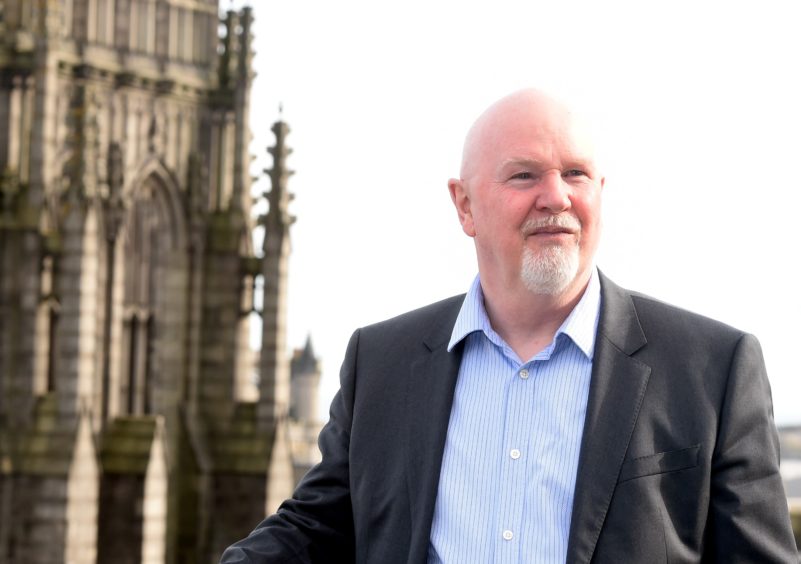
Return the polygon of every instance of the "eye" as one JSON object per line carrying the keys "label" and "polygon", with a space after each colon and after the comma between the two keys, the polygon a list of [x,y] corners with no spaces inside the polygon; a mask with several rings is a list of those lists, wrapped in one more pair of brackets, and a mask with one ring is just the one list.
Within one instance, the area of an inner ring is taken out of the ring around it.
{"label": "eye", "polygon": [[583,171],[579,169],[571,169],[564,172],[562,176],[569,177],[587,176],[586,172]]}
{"label": "eye", "polygon": [[515,174],[514,174],[509,178],[512,179],[518,179],[527,180],[533,178],[532,174],[529,172],[520,172]]}

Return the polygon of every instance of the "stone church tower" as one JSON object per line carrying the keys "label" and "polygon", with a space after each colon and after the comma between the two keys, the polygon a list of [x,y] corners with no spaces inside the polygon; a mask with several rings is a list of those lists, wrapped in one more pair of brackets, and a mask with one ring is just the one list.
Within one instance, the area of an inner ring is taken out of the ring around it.
{"label": "stone church tower", "polygon": [[[294,485],[290,421],[290,361],[285,351],[285,295],[290,223],[285,123],[276,123],[268,215],[255,221],[252,214],[248,118],[252,78],[251,11],[229,12],[220,23],[217,0],[1,0],[0,5],[0,563],[215,563],[226,545],[245,535]],[[257,291],[263,293],[263,347],[259,363],[247,340]],[[262,253],[253,250],[252,233],[257,221],[267,229]]]}

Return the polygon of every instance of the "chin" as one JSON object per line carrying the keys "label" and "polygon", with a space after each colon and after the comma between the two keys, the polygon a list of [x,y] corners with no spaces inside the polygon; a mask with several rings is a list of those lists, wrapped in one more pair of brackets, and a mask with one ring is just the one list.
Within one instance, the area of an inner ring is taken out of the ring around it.
{"label": "chin", "polygon": [[553,296],[561,294],[568,289],[575,280],[579,272],[578,249],[574,247],[566,250],[563,246],[554,246],[536,251],[526,249],[522,258],[521,278],[526,288],[533,293],[541,295],[549,295]]}

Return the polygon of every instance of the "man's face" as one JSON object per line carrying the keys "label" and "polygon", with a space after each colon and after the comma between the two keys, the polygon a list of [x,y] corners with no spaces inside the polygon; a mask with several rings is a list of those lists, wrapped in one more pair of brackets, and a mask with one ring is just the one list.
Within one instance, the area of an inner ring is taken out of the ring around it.
{"label": "man's face", "polygon": [[489,110],[477,123],[467,142],[461,180],[449,183],[464,231],[474,238],[482,281],[490,276],[499,287],[510,288],[520,284],[534,293],[559,295],[577,280],[586,281],[599,240],[602,180],[595,164],[591,145],[563,108],[547,103],[518,100]]}

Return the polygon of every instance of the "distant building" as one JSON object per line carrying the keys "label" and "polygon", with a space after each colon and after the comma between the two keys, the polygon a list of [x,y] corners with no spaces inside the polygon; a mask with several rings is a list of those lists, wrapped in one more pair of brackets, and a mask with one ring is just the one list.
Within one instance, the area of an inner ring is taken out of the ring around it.
{"label": "distant building", "polygon": [[779,428],[779,435],[782,473],[788,498],[796,503],[801,509],[801,426],[794,427],[783,427]]}
{"label": "distant building", "polygon": [[779,428],[779,437],[781,457],[781,471],[788,500],[797,545],[801,552],[801,426]]}
{"label": "distant building", "polygon": [[317,438],[323,425],[318,419],[318,395],[321,373],[320,363],[314,353],[310,336],[304,348],[295,351],[291,364],[291,397],[289,413],[289,425],[295,481],[298,482],[309,469],[321,460],[321,454],[317,445]]}
{"label": "distant building", "polygon": [[[268,215],[255,221],[252,214],[248,118],[252,78],[251,11],[229,12],[220,22],[217,0],[4,0],[0,5],[0,564],[214,563],[225,546],[246,534],[291,491],[299,468],[313,458],[304,429],[316,426],[297,417],[310,414],[312,376],[305,372],[296,379],[304,398],[290,405],[290,365],[285,336],[287,267],[291,218],[288,211],[286,125],[276,122]],[[256,292],[262,292],[263,344],[255,380],[248,331]],[[252,233],[258,222],[266,231],[262,257],[253,250]],[[301,367],[317,366],[309,345]],[[291,432],[306,442],[292,446]]]}

